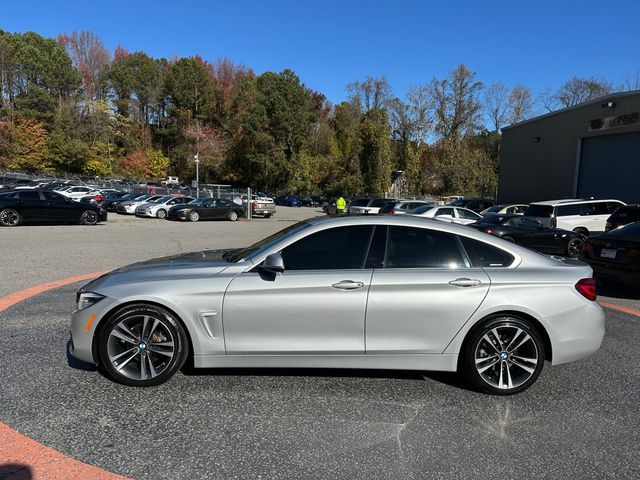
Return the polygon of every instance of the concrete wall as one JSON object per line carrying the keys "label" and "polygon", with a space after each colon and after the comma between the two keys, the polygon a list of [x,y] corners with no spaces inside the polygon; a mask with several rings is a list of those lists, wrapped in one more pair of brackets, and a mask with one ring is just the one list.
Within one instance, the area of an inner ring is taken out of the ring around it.
{"label": "concrete wall", "polygon": [[[640,123],[610,128],[608,122],[604,122],[601,130],[595,130],[592,121],[636,113],[640,112],[640,92],[636,91],[604,97],[595,101],[532,119],[503,129],[500,159],[498,198],[499,202],[516,203],[565,198],[573,198],[576,194],[582,138],[596,136],[640,131]],[[603,108],[601,104],[611,101],[615,103],[615,108]],[[615,192],[615,185],[612,185],[612,197]],[[636,183],[638,179],[627,179]]]}

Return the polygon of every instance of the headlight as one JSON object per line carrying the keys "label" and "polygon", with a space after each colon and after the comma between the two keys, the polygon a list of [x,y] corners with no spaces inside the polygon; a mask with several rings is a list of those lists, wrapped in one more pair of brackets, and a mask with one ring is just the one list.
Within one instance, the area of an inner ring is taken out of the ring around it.
{"label": "headlight", "polygon": [[96,303],[101,300],[105,296],[90,292],[82,292],[77,295],[77,310],[81,310],[90,306]]}

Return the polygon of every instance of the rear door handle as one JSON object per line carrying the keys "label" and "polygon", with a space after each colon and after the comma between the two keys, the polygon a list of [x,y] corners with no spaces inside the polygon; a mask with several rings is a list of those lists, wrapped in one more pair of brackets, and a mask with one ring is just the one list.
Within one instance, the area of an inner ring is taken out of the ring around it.
{"label": "rear door handle", "polygon": [[449,282],[449,284],[453,286],[464,287],[472,287],[477,286],[481,284],[481,281],[476,279],[463,278],[459,278]]}
{"label": "rear door handle", "polygon": [[333,284],[332,285],[333,288],[343,290],[352,290],[362,288],[365,284],[362,282],[353,281],[349,280],[344,280],[337,283]]}

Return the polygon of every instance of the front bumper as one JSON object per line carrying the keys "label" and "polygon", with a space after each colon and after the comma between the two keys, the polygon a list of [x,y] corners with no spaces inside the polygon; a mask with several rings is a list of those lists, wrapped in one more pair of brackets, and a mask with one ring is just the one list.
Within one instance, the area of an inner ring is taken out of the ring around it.
{"label": "front bumper", "polygon": [[135,210],[135,215],[139,217],[153,217],[156,215],[153,213],[148,209],[141,209],[139,208]]}
{"label": "front bumper", "polygon": [[105,297],[96,303],[82,310],[76,310],[72,313],[70,329],[71,337],[71,346],[70,351],[71,355],[80,360],[91,363],[96,363],[97,357],[96,352],[93,351],[93,340],[95,332],[98,326],[103,319],[106,313],[117,305],[116,301],[108,297]]}

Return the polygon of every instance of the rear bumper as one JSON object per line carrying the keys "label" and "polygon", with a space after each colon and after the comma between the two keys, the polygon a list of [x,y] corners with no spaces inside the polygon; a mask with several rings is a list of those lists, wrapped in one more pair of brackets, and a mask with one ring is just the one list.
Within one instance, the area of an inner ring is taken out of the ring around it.
{"label": "rear bumper", "polygon": [[609,263],[597,260],[581,258],[582,260],[588,263],[592,268],[595,276],[596,277],[634,286],[640,285],[640,266],[631,264],[617,264]]}
{"label": "rear bumper", "polygon": [[108,215],[107,211],[106,210],[102,210],[98,213],[99,217],[99,221],[103,221],[101,222],[107,221]]}
{"label": "rear bumper", "polygon": [[543,322],[548,331],[552,348],[552,365],[557,365],[587,358],[598,351],[605,335],[605,315],[603,310],[597,302],[590,302],[583,307],[546,318]]}

